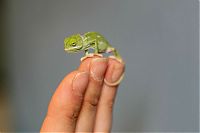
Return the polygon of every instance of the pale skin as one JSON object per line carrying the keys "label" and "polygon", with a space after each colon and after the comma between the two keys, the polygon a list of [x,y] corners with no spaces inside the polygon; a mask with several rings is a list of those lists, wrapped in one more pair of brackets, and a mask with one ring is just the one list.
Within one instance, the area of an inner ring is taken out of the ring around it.
{"label": "pale skin", "polygon": [[120,78],[124,72],[124,64],[112,58],[106,58],[100,57],[95,55],[95,56],[83,60],[78,68],[69,74],[62,80],[51,99],[46,116],[43,123],[41,128],[41,132],[73,132],[71,133],[80,132],[103,132],[107,133],[111,131],[112,123],[112,115],[114,102],[116,97],[117,89],[119,84],[114,86],[110,86],[104,82],[104,79],[110,83],[113,83],[120,79]]}

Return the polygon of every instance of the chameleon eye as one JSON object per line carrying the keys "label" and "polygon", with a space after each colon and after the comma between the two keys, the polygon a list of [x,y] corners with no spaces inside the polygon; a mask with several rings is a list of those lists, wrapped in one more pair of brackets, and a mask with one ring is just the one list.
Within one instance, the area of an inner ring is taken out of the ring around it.
{"label": "chameleon eye", "polygon": [[72,46],[76,46],[76,43],[72,43]]}

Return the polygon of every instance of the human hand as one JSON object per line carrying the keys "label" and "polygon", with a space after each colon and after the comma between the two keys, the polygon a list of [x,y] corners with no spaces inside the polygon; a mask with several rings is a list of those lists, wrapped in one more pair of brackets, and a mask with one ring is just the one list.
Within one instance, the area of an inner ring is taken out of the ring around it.
{"label": "human hand", "polygon": [[108,85],[104,80],[111,83],[118,81],[124,72],[124,64],[119,62],[114,59],[110,58],[105,58],[94,56],[95,57],[84,59],[86,60],[82,61],[78,69],[72,72],[65,77],[60,84],[53,95],[49,105],[47,113],[41,128],[41,132],[110,132],[112,124],[112,118],[113,106],[116,95],[118,85],[112,86]]}

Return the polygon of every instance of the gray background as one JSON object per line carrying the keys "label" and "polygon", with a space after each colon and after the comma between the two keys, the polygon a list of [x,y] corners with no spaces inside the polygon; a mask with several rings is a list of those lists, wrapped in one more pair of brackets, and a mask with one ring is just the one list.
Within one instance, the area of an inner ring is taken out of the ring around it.
{"label": "gray background", "polygon": [[6,4],[5,13],[7,17],[7,42],[8,46],[11,82],[11,98],[14,116],[13,118],[14,126],[16,131],[37,131],[39,130],[47,109],[48,103],[56,87],[65,75],[76,68],[80,64],[79,59],[83,53],[75,54],[66,54],[63,50],[63,41],[64,37],[74,33],[83,33],[89,31],[97,31],[103,34],[120,52],[126,63],[126,76],[120,87],[115,107],[114,116],[113,131],[198,131],[198,108],[198,40],[198,1],[192,0],[88,0],[6,0]]}

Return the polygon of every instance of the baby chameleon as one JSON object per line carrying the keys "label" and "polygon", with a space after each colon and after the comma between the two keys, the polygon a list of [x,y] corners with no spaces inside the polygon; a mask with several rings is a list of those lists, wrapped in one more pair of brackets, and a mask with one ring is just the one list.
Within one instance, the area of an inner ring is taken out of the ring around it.
{"label": "baby chameleon", "polygon": [[[115,48],[111,46],[107,40],[100,34],[96,32],[88,32],[83,35],[78,34],[72,35],[64,39],[64,50],[70,53],[75,53],[81,51],[85,51],[85,56],[81,58],[81,61],[88,57],[92,57],[94,55],[102,56],[101,53],[108,53],[113,52],[114,56],[110,56],[110,58],[112,58],[116,59],[120,62],[122,62],[122,59],[120,55]],[[89,49],[94,49],[94,54],[90,54],[89,52]]]}
{"label": "baby chameleon", "polygon": [[[100,56],[102,57],[101,53],[106,53],[113,52],[114,56],[108,56],[111,58],[115,59],[121,63],[123,63],[124,64],[120,55],[115,48],[112,47],[104,37],[100,34],[96,32],[88,32],[83,35],[78,34],[72,35],[64,39],[64,50],[70,53],[75,53],[81,51],[85,51],[85,56],[81,58],[81,61],[87,58],[87,57],[91,57],[94,55]],[[119,84],[122,80],[124,75],[123,73],[119,80],[113,83],[108,82],[105,78],[104,80],[104,84],[105,83],[109,86],[115,86]],[[94,49],[94,54],[89,54],[89,49]]]}

